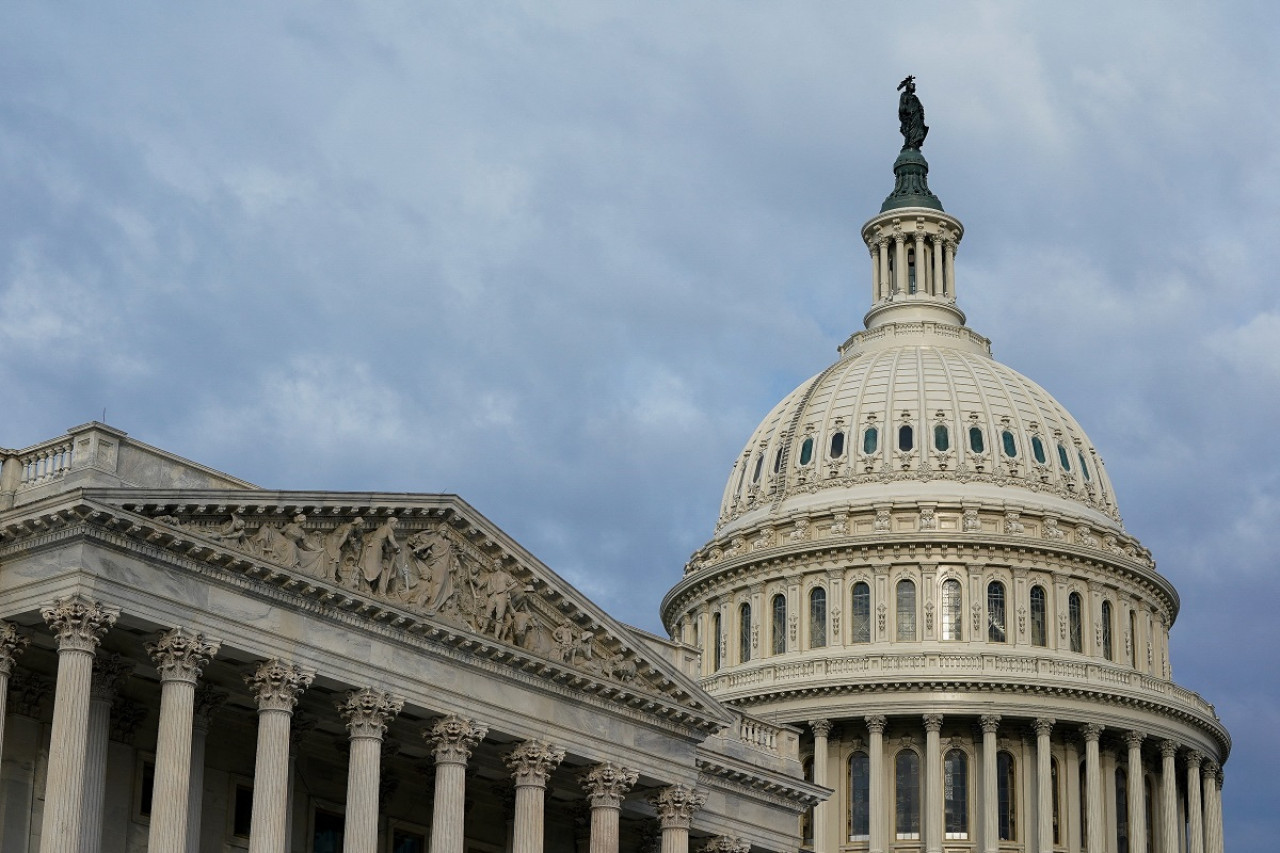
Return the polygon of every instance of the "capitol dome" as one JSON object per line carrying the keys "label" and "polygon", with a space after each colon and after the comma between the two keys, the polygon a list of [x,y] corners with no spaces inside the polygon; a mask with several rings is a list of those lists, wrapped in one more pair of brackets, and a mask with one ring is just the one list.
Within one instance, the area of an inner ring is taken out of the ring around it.
{"label": "capitol dome", "polygon": [[761,421],[733,463],[713,536],[694,553],[661,607],[670,635],[700,651],[702,686],[720,702],[803,732],[802,751],[814,781],[833,791],[800,828],[807,848],[815,853],[1121,853],[1158,850],[1222,853],[1220,788],[1232,741],[1209,701],[1174,682],[1169,638],[1181,601],[1144,546],[1124,528],[1102,458],[1080,424],[1041,386],[992,358],[989,340],[969,328],[957,302],[955,252],[965,230],[928,188],[922,109],[908,77],[899,108],[905,145],[894,166],[895,189],[860,231],[870,259],[870,308],[831,366],[799,385]]}

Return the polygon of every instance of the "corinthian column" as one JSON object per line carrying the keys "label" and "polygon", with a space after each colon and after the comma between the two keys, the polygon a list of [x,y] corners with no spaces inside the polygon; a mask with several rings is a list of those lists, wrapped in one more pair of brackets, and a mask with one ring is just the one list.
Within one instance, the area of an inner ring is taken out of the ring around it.
{"label": "corinthian column", "polygon": [[550,772],[558,766],[565,756],[564,750],[539,740],[533,740],[522,743],[503,758],[514,777],[516,790],[513,853],[542,853],[544,842],[544,798],[546,785]]}
{"label": "corinthian column", "polygon": [[98,853],[102,845],[102,841],[107,765],[113,703],[124,680],[135,668],[134,664],[117,654],[102,654],[94,657],[90,693],[89,718],[86,736],[84,796],[82,800],[81,834],[80,853]]}
{"label": "corinthian column", "polygon": [[1221,793],[1224,781],[1224,773],[1219,765],[1215,776],[1213,793],[1214,811],[1214,831],[1209,840],[1209,848],[1208,853],[1224,853],[1224,826],[1221,801]]}
{"label": "corinthian column", "polygon": [[[1051,753],[1051,731],[1055,721],[1050,718],[1036,718],[1033,725],[1037,738],[1037,784],[1038,850],[1047,853],[1053,849],[1052,778]],[[1145,853],[1145,847],[1133,847],[1134,853]]]}
{"label": "corinthian column", "polygon": [[983,764],[983,794],[982,798],[983,820],[983,850],[987,853],[995,853],[998,846],[998,799],[997,776],[997,741],[996,737],[1001,716],[997,715],[983,715],[980,720],[983,736],[982,760]]}
{"label": "corinthian column", "polygon": [[488,730],[486,726],[475,721],[451,714],[436,721],[429,731],[423,731],[424,738],[433,745],[436,770],[430,848],[430,853],[464,853],[465,774],[467,762],[475,746],[483,740]]}
{"label": "corinthian column", "polygon": [[1102,805],[1102,786],[1099,747],[1099,740],[1104,727],[1097,724],[1086,724],[1081,730],[1085,741],[1086,751],[1087,849],[1091,851],[1104,851],[1104,831]]}
{"label": "corinthian column", "polygon": [[0,621],[0,759],[3,759],[3,738],[6,719],[7,699],[9,678],[13,671],[15,662],[30,643],[30,639],[18,631],[16,626],[7,622]]}
{"label": "corinthian column", "polygon": [[1127,791],[1128,829],[1129,849],[1138,853],[1147,850],[1146,834],[1145,793],[1145,781],[1143,769],[1141,746],[1146,734],[1133,730],[1126,733],[1124,738],[1128,748],[1127,763],[1128,780]]}
{"label": "corinthian column", "polygon": [[658,814],[662,833],[661,853],[688,853],[688,838],[693,814],[705,804],[707,794],[687,786],[678,784],[660,790],[650,801]]}
{"label": "corinthian column", "polygon": [[[814,783],[830,788],[828,760],[828,739],[833,726],[829,720],[819,719],[808,721],[814,733]],[[827,853],[829,836],[827,823],[830,807],[825,800],[814,807],[814,853]]]}
{"label": "corinthian column", "polygon": [[1161,841],[1163,848],[1169,851],[1176,851],[1178,835],[1176,765],[1177,744],[1171,740],[1163,740],[1160,745],[1162,760],[1161,785]]}
{"label": "corinthian column", "polygon": [[1202,802],[1204,814],[1204,845],[1205,853],[1214,853],[1215,841],[1219,831],[1215,824],[1221,818],[1215,807],[1216,781],[1219,768],[1215,761],[1205,760],[1201,767],[1202,785]]}
{"label": "corinthian column", "polygon": [[194,698],[190,781],[189,786],[186,853],[199,853],[199,844],[202,816],[205,759],[207,736],[213,715],[229,697],[228,693],[205,683],[197,686]]}
{"label": "corinthian column", "polygon": [[42,825],[41,853],[78,853],[80,845],[93,658],[101,639],[118,618],[120,610],[77,594],[56,600],[41,610],[43,618],[56,637],[59,657],[47,774],[45,807]]}
{"label": "corinthian column", "polygon": [[926,853],[941,853],[942,845],[941,819],[943,810],[942,795],[942,761],[940,735],[943,719],[942,715],[923,715],[926,734],[925,810],[924,817],[925,843]]}
{"label": "corinthian column", "polygon": [[607,762],[595,766],[580,778],[580,782],[587,793],[591,810],[589,853],[617,853],[619,846],[619,816],[621,803],[625,795],[637,781],[639,772]]}
{"label": "corinthian column", "polygon": [[350,742],[348,785],[343,848],[346,853],[376,853],[381,754],[382,741],[388,724],[403,708],[404,700],[389,693],[371,688],[350,691],[337,707],[348,729]]}
{"label": "corinthian column", "polygon": [[259,665],[256,670],[244,678],[256,698],[259,719],[251,818],[250,853],[284,853],[286,842],[286,831],[290,816],[288,806],[290,721],[298,699],[314,680],[314,672],[278,659],[270,659]]}
{"label": "corinthian column", "polygon": [[1204,834],[1201,795],[1201,766],[1204,756],[1195,749],[1187,752],[1186,763],[1187,812],[1189,841],[1187,853],[1204,853]]}
{"label": "corinthian column", "polygon": [[868,803],[869,815],[869,853],[885,853],[887,846],[885,827],[884,741],[883,735],[888,719],[882,715],[869,715],[863,718],[869,730],[869,754],[868,759],[869,791]]}
{"label": "corinthian column", "polygon": [[175,627],[145,646],[160,674],[161,696],[148,850],[152,853],[184,853],[186,845],[190,790],[192,738],[195,688],[203,669],[220,648],[220,642],[180,627]]}

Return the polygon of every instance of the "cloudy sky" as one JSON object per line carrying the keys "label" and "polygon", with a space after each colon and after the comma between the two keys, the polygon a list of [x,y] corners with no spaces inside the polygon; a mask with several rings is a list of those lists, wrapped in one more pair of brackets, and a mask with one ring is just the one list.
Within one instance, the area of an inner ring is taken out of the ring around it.
{"label": "cloudy sky", "polygon": [[725,477],[746,436],[780,396],[830,362],[869,304],[869,264],[857,232],[892,186],[898,80],[914,73],[928,116],[931,187],[968,229],[957,263],[961,303],[1001,360],[1041,382],[1078,417],[1108,462],[1128,528],[1146,543],[1183,597],[1174,637],[1175,678],[1213,701],[1236,739],[1224,793],[1229,850],[1271,852],[1280,833],[1274,766],[1280,761],[1280,683],[1274,664],[1280,591],[1280,189],[1277,12],[1260,3],[384,3],[138,3],[7,3],[0,47],[0,445],[21,448],[100,416],[134,436],[268,487],[457,492],[621,619],[658,631],[657,601],[711,531]]}

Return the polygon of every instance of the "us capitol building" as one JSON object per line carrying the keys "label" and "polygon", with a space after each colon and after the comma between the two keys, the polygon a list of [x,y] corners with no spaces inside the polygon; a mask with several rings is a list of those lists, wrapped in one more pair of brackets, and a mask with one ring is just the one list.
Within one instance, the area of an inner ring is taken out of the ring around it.
{"label": "us capitol building", "polygon": [[24,450],[0,450],[0,845],[4,853],[284,853],[689,853],[861,853],[1146,853],[1222,853],[1221,784],[1231,739],[1208,701],[1173,682],[1168,640],[1179,596],[1124,525],[1103,462],[1080,425],[1043,388],[992,359],[988,340],[964,325],[953,258],[964,229],[928,188],[923,110],[908,77],[898,105],[904,139],[892,193],[860,232],[869,250],[871,308],[834,363],[785,397],[761,422],[730,470],[716,529],[660,605],[668,639],[617,622],[456,495],[268,491],[91,422]]}

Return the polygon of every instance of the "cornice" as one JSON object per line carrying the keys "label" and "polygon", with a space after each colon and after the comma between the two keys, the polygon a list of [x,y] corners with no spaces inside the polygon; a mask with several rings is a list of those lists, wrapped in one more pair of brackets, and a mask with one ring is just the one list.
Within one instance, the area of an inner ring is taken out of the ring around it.
{"label": "cornice", "polygon": [[695,760],[700,776],[698,787],[716,787],[732,789],[748,796],[766,801],[798,812],[823,802],[833,792],[829,789],[778,774],[767,774],[758,768],[738,765],[722,756],[712,754],[700,749]]}

